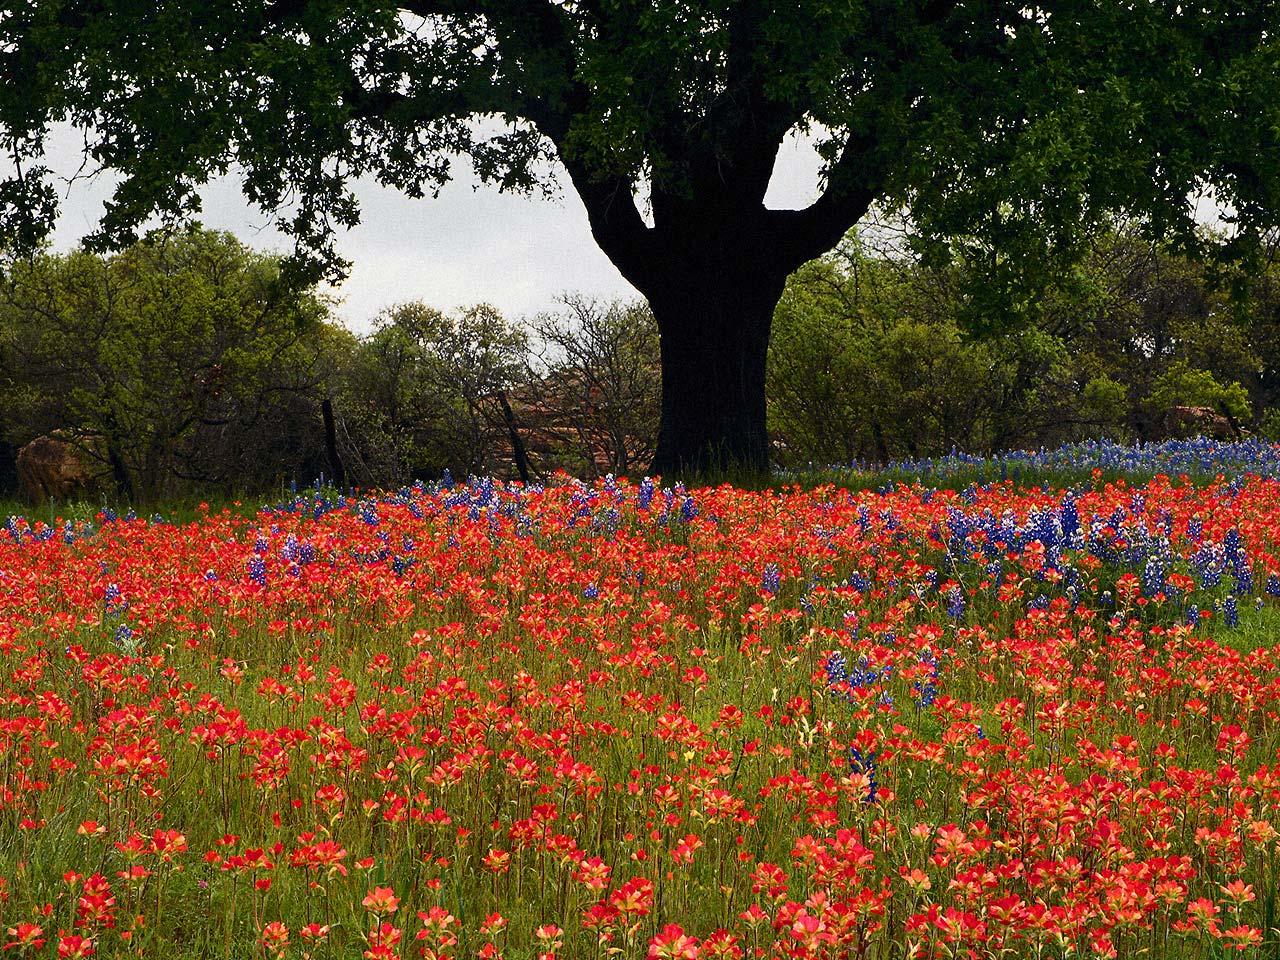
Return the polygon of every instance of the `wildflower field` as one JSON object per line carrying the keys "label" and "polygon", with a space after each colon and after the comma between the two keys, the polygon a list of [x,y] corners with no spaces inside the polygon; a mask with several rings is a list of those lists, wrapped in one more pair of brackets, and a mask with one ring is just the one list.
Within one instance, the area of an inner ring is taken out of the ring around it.
{"label": "wildflower field", "polygon": [[1100,472],[1068,489],[1001,481],[944,491],[906,483],[854,492],[837,486],[770,490],[656,488],[649,482],[560,483],[532,490],[483,480],[358,499],[305,495],[248,516],[210,511],[185,524],[113,517],[51,524],[12,519],[0,537],[0,928],[4,957],[699,958],[1279,956],[1280,668],[1268,644],[1280,633],[1280,479],[1247,471],[1211,478],[1107,479]]}

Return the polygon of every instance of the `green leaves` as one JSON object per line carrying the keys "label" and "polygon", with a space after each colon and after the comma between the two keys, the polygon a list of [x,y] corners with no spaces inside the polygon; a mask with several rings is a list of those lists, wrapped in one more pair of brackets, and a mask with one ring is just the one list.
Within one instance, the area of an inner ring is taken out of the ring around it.
{"label": "green leaves", "polygon": [[[27,0],[0,15],[0,144],[23,168],[0,186],[0,242],[13,251],[32,251],[57,212],[38,147],[49,122],[66,119],[89,132],[91,160],[125,175],[92,242],[103,249],[129,243],[150,216],[185,218],[197,213],[200,183],[236,166],[249,199],[274,214],[299,244],[289,274],[307,281],[342,273],[332,236],[361,216],[348,183],[366,174],[415,196],[430,194],[450,177],[450,157],[467,154],[482,178],[510,191],[548,190],[548,159],[561,158],[586,203],[597,238],[628,276],[645,283],[665,245],[696,236],[742,237],[741,223],[759,216],[778,147],[789,130],[813,130],[826,163],[826,197],[815,209],[770,223],[779,269],[789,269],[835,242],[873,200],[908,208],[921,243],[963,252],[990,249],[991,323],[1011,314],[1080,255],[1093,228],[1120,212],[1190,246],[1196,235],[1192,196],[1210,190],[1229,217],[1220,245],[1235,260],[1258,249],[1257,237],[1280,217],[1280,12],[1273,0],[1215,0],[1194,9],[1163,0],[1134,4],[1054,0],[1039,5],[939,0],[643,0],[430,0],[335,2],[328,0],[104,0]],[[631,194],[648,182],[658,242],[650,243]],[[500,118],[507,129],[490,137],[471,121]]]}
{"label": "green leaves", "polygon": [[[24,434],[13,438],[22,443],[39,433],[68,428],[99,436],[121,463],[136,496],[161,495],[179,472],[190,477],[211,453],[209,429],[253,420],[266,400],[306,382],[309,360],[302,338],[318,329],[326,307],[309,292],[289,288],[280,278],[278,259],[251,252],[227,234],[192,229],[175,235],[155,234],[107,259],[86,251],[16,262],[5,276],[0,301],[0,358],[7,375],[0,389],[11,415],[9,425]],[[216,465],[224,473],[238,466],[233,460]]]}

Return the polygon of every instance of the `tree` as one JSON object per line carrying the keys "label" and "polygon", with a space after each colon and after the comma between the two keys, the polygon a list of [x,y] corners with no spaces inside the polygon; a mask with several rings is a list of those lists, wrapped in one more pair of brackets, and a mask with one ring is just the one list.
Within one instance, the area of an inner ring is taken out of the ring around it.
{"label": "tree", "polygon": [[644,468],[651,458],[657,433],[661,393],[658,336],[651,312],[643,303],[601,303],[580,295],[567,295],[562,299],[564,311],[540,315],[531,322],[532,332],[541,346],[540,364],[544,372],[539,405],[553,416],[549,427],[576,436],[576,467],[590,474],[597,469],[597,456],[604,454],[606,470],[622,476]]}
{"label": "tree", "polygon": [[[1113,3],[1106,0],[602,0],[234,0],[126,2],[122,0],[29,0],[0,12],[0,138],[15,170],[0,187],[0,243],[24,250],[37,244],[56,212],[56,197],[39,157],[50,121],[66,118],[85,131],[87,157],[124,175],[93,243],[120,243],[152,214],[184,215],[198,208],[197,188],[210,174],[239,169],[248,198],[280,216],[314,275],[340,273],[332,230],[359,220],[348,180],[366,174],[417,197],[449,179],[451,154],[467,154],[483,179],[515,191],[547,188],[545,159],[557,157],[586,207],[595,240],[652,307],[660,332],[663,396],[655,469],[766,465],[765,362],[772,315],[789,272],[834,246],[874,203],[907,204],[922,239],[961,238],[988,256],[980,322],[1033,308],[1035,279],[1077,256],[1085,228],[1115,209],[1143,218],[1151,232],[1195,243],[1192,196],[1211,192],[1232,214],[1231,254],[1256,255],[1260,231],[1280,218],[1280,7],[1272,0],[1213,0],[1193,7],[1168,0]],[[767,210],[764,201],[780,144],[795,130],[815,135],[825,163],[822,195],[804,210]],[[470,122],[479,116],[502,122],[496,135]]]}
{"label": "tree", "polygon": [[447,315],[422,303],[411,302],[394,306],[375,319],[375,330],[361,343],[350,376],[353,402],[365,405],[360,415],[389,455],[390,463],[374,471],[375,476],[399,481],[411,477],[438,476],[444,469],[477,474],[493,472],[503,460],[519,459],[511,444],[511,429],[503,402],[507,392],[522,379],[527,368],[528,341],[524,332],[508,323],[496,309],[483,303]]}
{"label": "tree", "polygon": [[847,463],[861,459],[884,463],[897,458],[931,456],[953,449],[988,450],[1015,405],[1021,415],[1029,405],[1026,388],[1015,389],[1024,368],[1034,363],[1038,373],[1053,363],[1035,328],[1023,328],[979,341],[965,337],[959,322],[965,306],[956,269],[925,269],[912,260],[873,253],[854,233],[829,256],[805,265],[790,278],[776,314],[768,371],[770,427],[781,445],[776,456],[790,465]]}
{"label": "tree", "polygon": [[327,306],[311,293],[290,290],[280,282],[280,258],[250,252],[229,234],[192,229],[177,235],[154,235],[109,258],[82,251],[18,261],[0,280],[0,390],[18,443],[52,430],[69,429],[91,438],[85,452],[104,457],[117,484],[129,499],[148,500],[170,493],[177,481],[252,483],[261,458],[264,424],[279,418],[282,397],[305,394],[316,381],[316,356],[301,341],[321,327]]}
{"label": "tree", "polygon": [[965,327],[981,287],[966,280],[973,267],[964,256],[944,264],[923,264],[896,245],[874,243],[854,230],[832,254],[807,264],[791,276],[775,316],[769,359],[769,416],[779,458],[790,466],[933,456],[956,447],[974,453],[1108,436],[1125,439],[1158,439],[1173,431],[1205,428],[1207,422],[1177,417],[1176,407],[1206,407],[1232,417],[1239,427],[1268,434],[1280,418],[1267,419],[1277,354],[1274,264],[1234,298],[1226,290],[1232,278],[1171,250],[1142,241],[1129,224],[1116,223],[1093,239],[1083,261],[1046,288],[1031,322],[978,336]]}

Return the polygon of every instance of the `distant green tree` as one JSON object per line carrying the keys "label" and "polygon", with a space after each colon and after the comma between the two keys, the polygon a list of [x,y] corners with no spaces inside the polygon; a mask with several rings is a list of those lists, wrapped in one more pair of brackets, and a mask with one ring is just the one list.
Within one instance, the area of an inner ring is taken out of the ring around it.
{"label": "distant green tree", "polygon": [[360,414],[370,433],[369,455],[375,474],[391,480],[439,475],[446,468],[460,474],[505,471],[513,456],[503,402],[508,392],[527,375],[528,335],[505,320],[496,309],[483,303],[447,314],[417,301],[394,306],[375,319],[375,330],[360,344],[351,372],[352,403],[360,404]]}
{"label": "distant green tree", "polygon": [[938,272],[919,269],[914,263],[875,256],[853,235],[833,255],[802,267],[789,281],[777,313],[769,360],[770,427],[781,445],[777,456],[788,462],[834,463],[863,458],[882,462],[895,458],[933,455],[953,448],[982,449],[990,444],[1019,373],[1018,353],[1054,352],[1033,330],[1021,330],[993,343],[976,342],[965,335],[958,321],[961,308],[958,283]]}
{"label": "distant green tree", "polygon": [[10,413],[8,429],[17,443],[58,428],[95,436],[92,451],[101,450],[118,485],[132,499],[147,500],[170,493],[185,479],[226,481],[238,464],[210,462],[201,440],[240,426],[241,436],[261,419],[267,407],[282,393],[304,391],[313,383],[304,337],[322,324],[328,307],[312,293],[292,289],[280,281],[280,258],[252,252],[228,234],[192,228],[174,235],[155,234],[108,258],[83,251],[16,261],[0,279],[0,394]]}
{"label": "distant green tree", "polygon": [[1227,268],[1214,268],[1145,240],[1121,223],[1093,238],[1088,256],[1046,289],[1032,316],[1021,324],[977,336],[967,318],[974,307],[970,262],[958,256],[946,264],[923,263],[901,249],[875,251],[853,234],[835,252],[802,268],[790,279],[777,313],[769,361],[770,427],[783,445],[778,454],[789,462],[833,462],[933,455],[954,447],[982,451],[1102,436],[1137,439],[1163,435],[1172,406],[1203,406],[1230,413],[1241,425],[1273,430],[1278,343],[1277,266],[1256,275],[1243,297],[1231,294],[1230,283],[1247,278]]}
{"label": "distant green tree", "polygon": [[[584,205],[597,244],[650,302],[660,333],[664,399],[654,466],[662,472],[716,465],[767,466],[765,370],[772,317],[789,273],[836,245],[873,203],[909,205],[914,225],[940,256],[958,252],[983,279],[967,302],[966,324],[990,326],[1035,312],[1040,287],[1080,255],[1092,228],[1118,210],[1142,219],[1150,233],[1198,245],[1192,197],[1210,189],[1234,214],[1231,254],[1257,259],[1260,232],[1280,220],[1280,7],[1272,0],[1098,2],[989,0],[371,0],[355,5],[321,0],[29,0],[0,12],[0,152],[15,162],[0,190],[0,244],[30,250],[56,218],[57,195],[41,152],[50,122],[66,119],[85,131],[90,164],[124,174],[95,240],[123,243],[156,212],[179,217],[198,208],[197,190],[211,175],[237,169],[249,199],[275,212],[326,274],[339,272],[332,231],[360,217],[348,182],[362,175],[420,197],[449,179],[452,157],[464,153],[483,179],[509,190],[548,188],[545,160],[558,156]],[[822,194],[803,210],[768,209],[765,200],[780,147],[794,132],[814,135],[824,162]]]}

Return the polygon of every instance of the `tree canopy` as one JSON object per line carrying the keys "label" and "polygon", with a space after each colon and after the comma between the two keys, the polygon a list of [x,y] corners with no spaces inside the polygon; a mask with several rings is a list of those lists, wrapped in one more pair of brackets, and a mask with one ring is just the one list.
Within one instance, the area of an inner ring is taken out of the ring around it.
{"label": "tree canopy", "polygon": [[[0,12],[0,138],[14,170],[0,188],[0,243],[21,250],[34,248],[56,215],[56,193],[40,158],[49,123],[66,119],[85,131],[88,161],[124,175],[91,244],[120,245],[156,214],[181,217],[198,209],[198,187],[215,173],[240,172],[247,198],[280,216],[309,278],[342,273],[333,231],[359,220],[351,179],[364,174],[418,197],[449,179],[453,157],[467,155],[482,178],[508,190],[547,190],[551,157],[561,161],[602,249],[652,304],[662,337],[664,390],[658,465],[678,467],[735,458],[759,465],[766,456],[763,373],[770,318],[788,272],[834,246],[872,204],[905,205],[922,240],[990,252],[983,271],[994,317],[1025,293],[1027,276],[1052,270],[1076,255],[1089,230],[1118,210],[1143,222],[1151,232],[1196,246],[1195,199],[1208,194],[1228,215],[1223,252],[1247,261],[1280,215],[1280,5],[1273,0],[1211,0],[1193,6],[1171,0],[1049,0],[1031,5],[1000,0],[550,0],[210,0],[196,4],[171,0],[27,0]],[[822,193],[803,210],[767,210],[764,201],[779,146],[795,130],[814,135],[824,160]]]}
{"label": "tree canopy", "polygon": [[218,482],[249,478],[264,449],[253,441],[266,423],[287,416],[286,399],[310,391],[323,367],[314,343],[327,315],[325,304],[313,294],[284,290],[279,282],[279,258],[250,251],[229,234],[192,229],[174,236],[151,236],[108,258],[80,251],[19,262],[0,277],[0,398],[17,441],[69,429],[90,456],[102,460],[124,495],[148,500],[171,491],[182,479]]}

